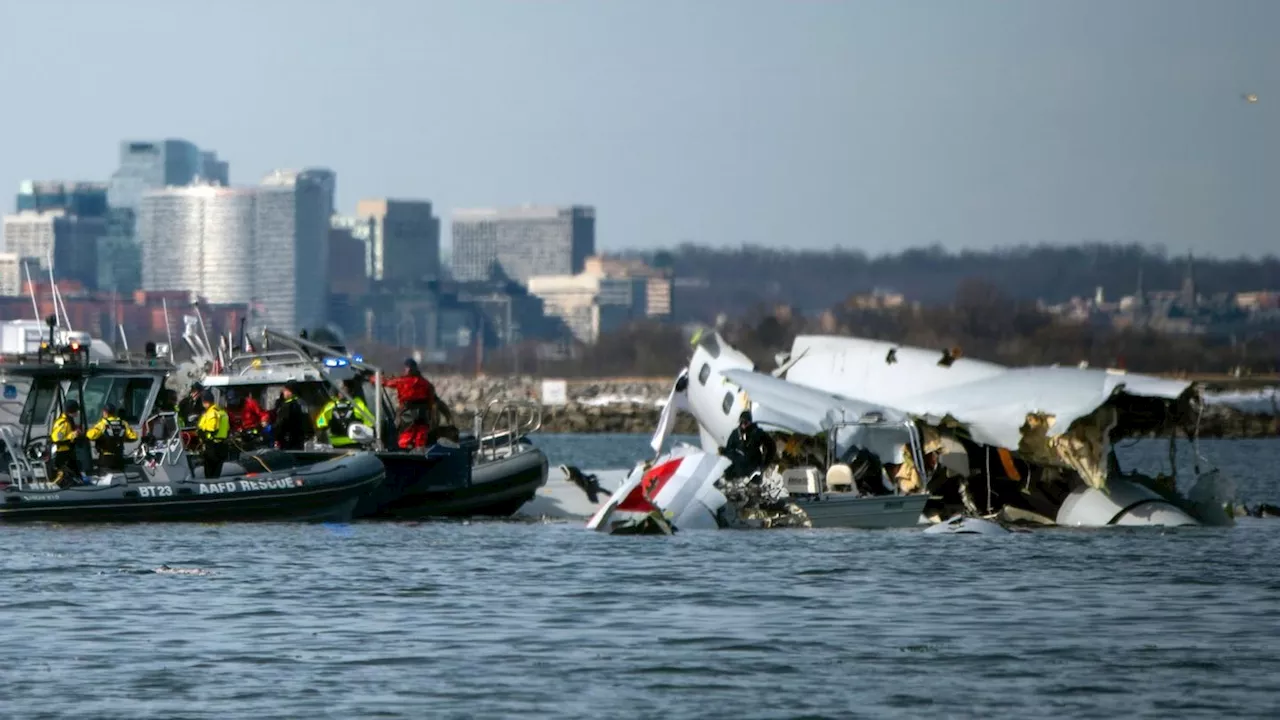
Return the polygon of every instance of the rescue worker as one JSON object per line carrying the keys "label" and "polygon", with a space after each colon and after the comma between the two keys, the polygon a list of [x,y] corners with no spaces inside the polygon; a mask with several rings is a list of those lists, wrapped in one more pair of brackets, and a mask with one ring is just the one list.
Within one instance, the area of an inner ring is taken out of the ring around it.
{"label": "rescue worker", "polygon": [[76,419],[80,410],[79,403],[75,400],[66,400],[63,412],[54,420],[49,436],[54,448],[52,459],[55,472],[54,482],[61,487],[70,486],[79,480],[80,470],[75,451],[75,442],[80,436],[80,426]]}
{"label": "rescue worker", "polygon": [[124,457],[124,446],[126,441],[136,441],[138,437],[133,428],[117,414],[116,406],[108,404],[103,407],[102,416],[94,426],[88,429],[86,435],[89,440],[94,442],[99,454],[99,467],[103,470],[115,472],[123,472],[125,464]]}
{"label": "rescue worker", "polygon": [[182,427],[187,428],[194,427],[203,413],[202,397],[204,388],[200,382],[194,382],[189,389],[188,395],[179,402],[177,408],[178,420]]}
{"label": "rescue worker", "polygon": [[400,434],[398,438],[398,444],[401,450],[412,450],[425,448],[428,446],[429,434],[429,426],[415,417],[410,423]]}
{"label": "rescue worker", "polygon": [[772,438],[754,423],[751,411],[747,410],[740,413],[738,428],[732,433],[720,454],[730,457],[734,462],[734,468],[740,471],[740,476],[744,477],[765,468],[774,461],[776,447]]}
{"label": "rescue worker", "polygon": [[244,432],[263,428],[269,423],[270,417],[262,408],[251,394],[241,396],[234,391],[228,391],[227,403],[232,432]]}
{"label": "rescue worker", "polygon": [[435,391],[433,386],[422,374],[416,361],[408,357],[404,362],[405,373],[386,382],[386,387],[395,391],[399,402],[398,412],[405,426],[416,423],[429,424],[431,411],[436,404]]}
{"label": "rescue worker", "polygon": [[366,404],[359,387],[359,381],[352,379],[343,382],[344,388],[350,398],[334,398],[323,407],[315,423],[316,430],[327,433],[329,443],[335,448],[348,446],[357,442],[349,437],[349,429],[352,423],[360,423],[372,428],[376,425],[375,417]]}
{"label": "rescue worker", "polygon": [[296,396],[297,384],[290,380],[284,387],[274,409],[274,417],[271,428],[276,447],[283,450],[302,450],[306,439],[311,430],[311,423],[308,414]]}
{"label": "rescue worker", "polygon": [[206,479],[215,479],[220,477],[222,466],[228,455],[227,443],[230,430],[229,417],[225,410],[217,404],[213,392],[206,389],[201,397],[205,409],[196,426],[202,441],[202,458]]}

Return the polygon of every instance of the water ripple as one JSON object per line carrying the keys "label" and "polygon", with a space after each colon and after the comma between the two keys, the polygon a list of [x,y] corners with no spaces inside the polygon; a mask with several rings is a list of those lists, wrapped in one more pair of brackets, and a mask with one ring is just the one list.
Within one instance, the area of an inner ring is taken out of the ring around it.
{"label": "water ripple", "polygon": [[[1280,584],[1272,573],[1280,545],[1280,521],[1249,520],[1229,529],[1044,531],[995,539],[926,537],[912,532],[829,532],[685,533],[669,538],[613,538],[565,524],[469,523],[55,527],[6,527],[0,582],[6,595],[0,617],[0,715],[6,717],[182,718],[515,717],[741,718],[978,716],[985,717],[1268,717],[1280,703]],[[1276,488],[1280,444],[1273,443],[1261,466]],[[165,568],[200,570],[200,574],[156,573]]]}

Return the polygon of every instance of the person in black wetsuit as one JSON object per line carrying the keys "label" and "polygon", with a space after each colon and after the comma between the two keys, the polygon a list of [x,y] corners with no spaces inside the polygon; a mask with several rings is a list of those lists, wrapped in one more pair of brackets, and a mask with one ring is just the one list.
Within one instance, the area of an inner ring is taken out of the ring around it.
{"label": "person in black wetsuit", "polygon": [[309,415],[295,395],[297,385],[291,381],[286,384],[276,405],[273,413],[272,434],[277,448],[284,450],[302,450],[307,437],[313,431]]}
{"label": "person in black wetsuit", "polygon": [[734,462],[731,471],[741,477],[762,470],[775,461],[776,449],[773,439],[754,422],[751,412],[747,410],[740,414],[738,428],[732,433],[720,454],[730,458]]}

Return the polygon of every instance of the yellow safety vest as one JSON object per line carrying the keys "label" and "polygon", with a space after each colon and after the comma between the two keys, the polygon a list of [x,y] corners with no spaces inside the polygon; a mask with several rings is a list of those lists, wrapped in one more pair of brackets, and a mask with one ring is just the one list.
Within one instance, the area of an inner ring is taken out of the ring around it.
{"label": "yellow safety vest", "polygon": [[225,441],[229,435],[230,431],[229,417],[225,410],[216,404],[208,407],[198,421],[197,428],[205,439],[217,442]]}
{"label": "yellow safety vest", "polygon": [[137,435],[127,422],[118,416],[110,415],[102,418],[92,427],[86,433],[87,438],[98,443],[100,453],[121,454],[124,442],[137,440]]}
{"label": "yellow safety vest", "polygon": [[61,413],[54,421],[50,434],[50,441],[54,444],[56,452],[67,452],[72,450],[72,444],[80,432],[69,416]]}

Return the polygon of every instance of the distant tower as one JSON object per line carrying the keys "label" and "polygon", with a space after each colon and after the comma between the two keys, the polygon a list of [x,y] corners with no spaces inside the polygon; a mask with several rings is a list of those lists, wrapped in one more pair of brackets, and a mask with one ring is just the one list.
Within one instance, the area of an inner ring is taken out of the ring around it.
{"label": "distant tower", "polygon": [[1180,302],[1186,308],[1195,308],[1197,303],[1197,294],[1194,276],[1194,261],[1191,252],[1188,252],[1186,269],[1180,293]]}
{"label": "distant tower", "polygon": [[1138,267],[1137,283],[1135,293],[1135,302],[1134,306],[1136,311],[1141,311],[1145,306],[1145,296],[1144,283],[1143,268]]}

